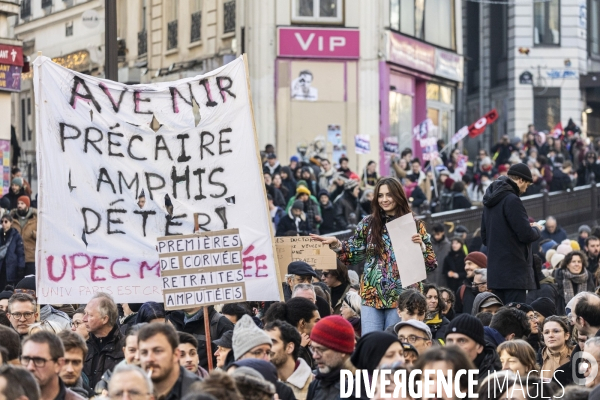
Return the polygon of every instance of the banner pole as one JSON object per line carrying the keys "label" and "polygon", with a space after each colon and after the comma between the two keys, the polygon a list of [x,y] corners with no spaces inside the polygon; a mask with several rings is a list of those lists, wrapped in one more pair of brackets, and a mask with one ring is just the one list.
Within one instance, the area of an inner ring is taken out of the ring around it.
{"label": "banner pole", "polygon": [[[205,333],[206,343],[206,348],[208,364],[208,368],[209,372],[213,370],[213,361],[211,337],[210,332],[210,323],[208,310],[208,306],[203,306],[203,312]],[[194,231],[196,234],[199,229],[199,222],[198,213],[194,213]]]}

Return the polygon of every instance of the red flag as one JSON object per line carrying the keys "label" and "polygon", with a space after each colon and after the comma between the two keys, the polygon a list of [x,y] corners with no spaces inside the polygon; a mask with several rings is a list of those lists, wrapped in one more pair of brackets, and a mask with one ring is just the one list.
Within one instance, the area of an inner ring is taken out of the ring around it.
{"label": "red flag", "polygon": [[481,134],[485,131],[486,127],[496,121],[499,117],[496,109],[493,109],[484,116],[474,123],[468,127],[469,131],[469,137],[473,138]]}
{"label": "red flag", "polygon": [[561,121],[560,123],[559,121],[553,129],[551,135],[553,138],[557,139],[561,137],[563,133],[563,129]]}

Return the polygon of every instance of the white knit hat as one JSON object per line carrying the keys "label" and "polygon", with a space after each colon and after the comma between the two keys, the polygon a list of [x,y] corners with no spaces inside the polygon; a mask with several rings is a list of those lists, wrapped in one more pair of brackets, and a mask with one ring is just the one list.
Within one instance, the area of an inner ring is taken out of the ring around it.
{"label": "white knit hat", "polygon": [[259,328],[251,317],[245,314],[236,324],[233,331],[232,348],[234,355],[236,361],[253,348],[264,344],[268,344],[272,346],[272,341],[268,334]]}
{"label": "white knit hat", "polygon": [[565,255],[558,253],[557,253],[553,255],[551,260],[551,264],[553,268],[559,268],[559,265],[565,257]]}

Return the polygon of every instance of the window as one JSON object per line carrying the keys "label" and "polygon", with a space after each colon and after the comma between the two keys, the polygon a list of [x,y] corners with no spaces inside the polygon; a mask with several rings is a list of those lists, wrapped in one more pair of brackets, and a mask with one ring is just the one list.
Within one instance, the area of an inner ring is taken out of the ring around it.
{"label": "window", "polygon": [[534,119],[533,123],[539,132],[544,130],[551,131],[560,120],[560,88],[534,87]]}
{"label": "window", "polygon": [[534,45],[549,46],[560,45],[560,0],[551,0],[547,1],[534,3]]}
{"label": "window", "polygon": [[52,6],[53,1],[51,0],[42,0],[41,3],[41,7],[44,8],[48,8]]}
{"label": "window", "polygon": [[66,25],[65,36],[70,37],[68,36],[73,36],[73,21],[69,21],[71,22],[67,22]]}
{"label": "window", "polygon": [[413,120],[412,116],[413,112],[413,97],[409,95],[399,93],[394,91],[389,91],[389,128],[390,136],[398,138],[398,145],[399,149],[412,148],[412,134]]}
{"label": "window", "polygon": [[595,57],[600,57],[600,0],[589,0],[588,13],[587,11],[588,36],[588,41],[589,55]]}
{"label": "window", "polygon": [[[391,29],[399,31],[407,35],[421,39],[425,39],[424,24],[425,0],[390,0],[390,25]],[[448,36],[449,32],[441,34],[436,32],[436,35],[444,36]],[[440,16],[439,19],[452,18],[447,16]],[[442,2],[451,0],[432,0],[433,2],[438,1]],[[436,28],[431,28],[432,35]]]}
{"label": "window", "polygon": [[26,99],[21,99],[21,138],[22,142],[26,141],[27,139],[27,124],[26,103]]}
{"label": "window", "polygon": [[480,23],[479,12],[479,3],[468,1],[466,3],[467,32],[466,37],[466,76],[467,90],[468,94],[476,93],[479,87],[479,68],[480,54],[479,49],[480,45],[479,28]]}
{"label": "window", "polygon": [[178,45],[178,1],[171,1],[166,8],[167,30],[167,50],[175,49]]}
{"label": "window", "polygon": [[31,16],[31,0],[22,0],[21,3],[21,19]]}
{"label": "window", "polygon": [[191,23],[190,42],[192,43],[201,40],[201,34],[202,0],[190,0],[191,11]]}
{"label": "window", "polygon": [[236,24],[236,4],[235,0],[229,0],[223,4],[223,18],[224,28],[223,33],[235,32]]}
{"label": "window", "polygon": [[455,33],[454,0],[426,0],[425,7],[425,40],[439,46],[451,49],[455,49]]}
{"label": "window", "polygon": [[338,24],[343,22],[342,0],[292,0],[292,21],[298,23],[315,23]]}
{"label": "window", "polygon": [[137,34],[138,56],[146,55],[147,51],[147,0],[142,0],[141,11],[141,30]]}
{"label": "window", "polygon": [[508,12],[508,6],[505,4],[490,4],[490,21],[489,19],[490,32],[495,32],[490,37],[491,86],[495,87],[507,82],[508,76]]}
{"label": "window", "polygon": [[440,85],[435,83],[429,82],[426,87],[427,107],[427,117],[431,119],[437,130],[428,136],[442,139],[448,143],[454,131],[454,104],[453,106],[454,90],[450,87]]}

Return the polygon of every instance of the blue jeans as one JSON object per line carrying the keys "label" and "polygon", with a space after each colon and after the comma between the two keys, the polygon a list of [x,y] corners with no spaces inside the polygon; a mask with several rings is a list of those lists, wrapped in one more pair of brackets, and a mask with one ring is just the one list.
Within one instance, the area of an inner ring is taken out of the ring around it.
{"label": "blue jeans", "polygon": [[383,331],[388,327],[401,321],[396,308],[378,309],[369,306],[361,305],[361,336],[374,331]]}

